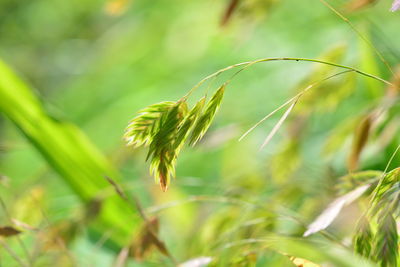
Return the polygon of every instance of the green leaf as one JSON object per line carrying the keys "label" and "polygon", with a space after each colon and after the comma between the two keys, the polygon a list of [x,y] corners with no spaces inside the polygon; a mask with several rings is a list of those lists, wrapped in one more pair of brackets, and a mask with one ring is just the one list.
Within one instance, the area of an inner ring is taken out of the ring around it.
{"label": "green leaf", "polygon": [[[43,107],[41,102],[24,82],[16,76],[10,68],[0,61],[0,111],[6,115],[21,131],[32,145],[37,149],[48,163],[84,202],[88,202],[97,197],[102,195],[110,186],[103,177],[108,176],[117,179],[119,175],[99,150],[95,147],[81,130],[71,123],[53,119]],[[121,246],[129,242],[134,234],[140,228],[141,220],[137,212],[132,212],[132,208],[116,194],[105,198],[99,217],[92,225],[97,232],[105,232],[111,229],[110,240]]]}

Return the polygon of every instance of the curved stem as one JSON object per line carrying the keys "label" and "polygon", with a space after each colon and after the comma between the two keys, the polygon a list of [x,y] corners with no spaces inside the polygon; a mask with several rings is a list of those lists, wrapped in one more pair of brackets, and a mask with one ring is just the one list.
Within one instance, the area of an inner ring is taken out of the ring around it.
{"label": "curved stem", "polygon": [[382,54],[374,44],[357,29],[350,20],[341,13],[331,5],[327,2],[324,0],[319,0],[319,1],[333,12],[341,19],[350,26],[350,27],[358,36],[361,39],[369,46],[370,46],[375,53],[388,69],[391,73],[393,76],[397,76],[393,70],[390,65],[387,61]]}
{"label": "curved stem", "polygon": [[353,72],[352,70],[346,70],[341,72],[340,72],[327,77],[323,79],[309,85],[308,86],[293,97],[288,100],[277,108],[264,117],[254,125],[248,130],[239,138],[239,142],[263,122],[269,118],[277,112],[298,99],[309,90],[318,85],[330,79],[335,77],[346,73]]}
{"label": "curved stem", "polygon": [[245,66],[241,71],[250,66],[259,63],[263,62],[276,61],[297,61],[310,62],[328,65],[336,67],[353,71],[359,74],[376,80],[384,83],[388,85],[395,86],[394,84],[386,80],[374,75],[352,67],[339,64],[321,60],[315,59],[304,58],[284,57],[277,58],[265,58],[252,61],[244,62],[235,64],[224,68],[219,70],[212,74],[204,78],[199,82],[192,88],[190,90],[183,98],[188,98],[192,92],[202,85],[203,83],[211,78],[215,77],[224,72],[237,67]]}

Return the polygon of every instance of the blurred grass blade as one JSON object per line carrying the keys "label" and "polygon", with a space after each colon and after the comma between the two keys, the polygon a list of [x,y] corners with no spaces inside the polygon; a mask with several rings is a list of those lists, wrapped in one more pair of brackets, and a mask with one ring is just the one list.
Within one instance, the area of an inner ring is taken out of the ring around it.
{"label": "blurred grass blade", "polygon": [[[360,40],[359,46],[360,60],[360,67],[369,73],[377,74],[377,76],[381,76],[382,74],[379,68],[379,61],[373,48],[369,44],[364,41]],[[362,81],[365,83],[366,91],[371,99],[375,99],[382,96],[385,92],[384,85],[375,80],[369,79]],[[367,23],[362,29],[363,36],[371,43],[371,32],[370,28]]]}
{"label": "blurred grass blade", "polygon": [[[106,159],[78,128],[70,123],[56,120],[48,115],[39,100],[28,86],[14,74],[12,70],[0,60],[0,111],[4,113],[21,131],[31,143],[38,150],[53,169],[71,186],[74,191],[83,201],[88,202],[97,197],[101,197],[102,192],[110,186],[103,176],[118,177],[117,173]],[[94,230],[101,232],[112,229],[111,241],[117,244],[122,245],[129,242],[133,235],[140,228],[140,219],[138,214],[133,213],[131,207],[116,195],[113,195],[104,200],[103,206],[98,219],[93,225]]]}
{"label": "blurred grass blade", "polygon": [[312,262],[316,264],[323,264],[323,266],[359,267],[362,266],[367,267],[377,266],[366,259],[361,257],[342,247],[330,242],[313,242],[299,238],[287,237],[271,234],[261,239],[245,239],[230,243],[225,246],[225,249],[236,246],[241,246],[260,243],[264,245],[263,248],[274,250],[283,255],[290,256],[297,258],[301,258]]}
{"label": "blurred grass blade", "polygon": [[349,155],[347,162],[348,168],[350,172],[356,171],[358,167],[361,154],[367,143],[370,133],[372,126],[373,120],[371,114],[366,114],[368,115],[363,118],[362,118],[355,132],[352,147],[351,152]]}
{"label": "blurred grass blade", "polygon": [[400,0],[394,0],[392,5],[391,10],[393,12],[400,9]]}
{"label": "blurred grass blade", "polygon": [[225,26],[230,20],[232,16],[237,9],[238,8],[239,0],[230,0],[230,1],[226,8],[220,24],[222,25],[220,26]]}
{"label": "blurred grass blade", "polygon": [[191,259],[185,262],[180,264],[178,267],[201,267],[208,266],[208,264],[212,262],[212,258],[210,257],[199,257],[197,258]]}
{"label": "blurred grass blade", "polygon": [[293,263],[295,266],[300,267],[321,267],[321,265],[317,264],[314,263],[305,259],[296,257],[290,257],[290,259]]}
{"label": "blurred grass blade", "polygon": [[347,194],[336,199],[330,204],[328,208],[324,210],[320,216],[312,223],[308,227],[307,231],[304,234],[305,237],[322,230],[327,228],[334,220],[338,215],[344,206],[350,204],[362,195],[370,186],[370,183],[359,187],[348,193]]}
{"label": "blurred grass blade", "polygon": [[366,8],[376,3],[378,1],[376,0],[354,0],[349,2],[346,6],[347,9],[351,12],[357,11],[361,9]]}
{"label": "blurred grass blade", "polygon": [[116,261],[114,265],[114,267],[122,267],[126,266],[128,257],[129,255],[129,249],[127,248],[123,248],[118,255]]}

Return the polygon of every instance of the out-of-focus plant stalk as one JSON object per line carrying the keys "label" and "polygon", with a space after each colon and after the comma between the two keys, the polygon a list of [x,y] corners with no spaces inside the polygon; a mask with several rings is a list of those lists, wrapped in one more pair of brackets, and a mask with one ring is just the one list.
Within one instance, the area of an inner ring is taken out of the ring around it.
{"label": "out-of-focus plant stalk", "polygon": [[121,247],[130,242],[139,228],[142,220],[137,212],[132,211],[132,207],[115,194],[105,196],[105,192],[112,187],[104,177],[106,176],[118,178],[118,173],[110,164],[100,151],[96,148],[79,128],[70,123],[52,118],[46,111],[38,98],[33,92],[6,64],[0,61],[0,112],[4,113],[21,131],[29,141],[42,155],[53,169],[71,186],[74,191],[85,203],[95,199],[102,199],[102,208],[98,217],[93,223],[93,228],[98,232],[111,231],[110,240]]}

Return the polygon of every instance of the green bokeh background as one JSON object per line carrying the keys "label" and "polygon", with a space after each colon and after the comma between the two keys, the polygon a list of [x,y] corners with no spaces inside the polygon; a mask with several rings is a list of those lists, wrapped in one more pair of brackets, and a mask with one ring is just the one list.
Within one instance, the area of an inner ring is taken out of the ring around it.
{"label": "green bokeh background", "polygon": [[[225,27],[219,24],[227,2],[219,0],[187,1],[181,0],[133,1],[61,0],[0,0],[0,56],[34,91],[50,115],[57,120],[69,121],[78,126],[121,173],[121,187],[139,200],[149,215],[159,215],[161,237],[179,262],[199,256],[225,255],[215,233],[228,235],[221,240],[223,245],[241,238],[228,231],[242,226],[249,219],[275,217],[283,206],[309,223],[332,199],[337,177],[346,173],[346,156],[352,144],[348,141],[329,157],[322,157],[323,146],[333,130],[344,121],[362,114],[384,93],[385,85],[373,85],[365,78],[357,76],[354,91],[334,108],[326,112],[312,111],[299,150],[301,161],[295,173],[282,182],[271,176],[271,160],[282,148],[288,136],[284,126],[266,148],[259,152],[259,146],[279,119],[278,115],[265,122],[242,142],[237,141],[240,135],[260,119],[293,95],[297,87],[317,66],[311,62],[274,62],[255,65],[238,75],[227,89],[222,106],[205,139],[197,147],[184,149],[178,161],[177,176],[167,193],[161,192],[148,172],[145,149],[126,148],[122,136],[127,123],[143,107],[161,101],[178,99],[205,76],[219,69],[239,62],[268,57],[294,57],[317,58],[335,46],[344,45],[346,50],[342,63],[362,69],[389,80],[392,75],[347,24],[317,0],[245,1],[249,6],[240,8]],[[0,193],[9,209],[13,210],[18,201],[39,187],[43,192],[42,208],[51,222],[68,221],[83,209],[83,205],[76,194],[12,123],[4,115],[0,119],[0,173],[9,184],[0,186]],[[359,30],[381,51],[388,62],[394,66],[400,61],[399,13],[389,13],[390,1],[382,0],[375,5],[350,14],[342,7],[349,1],[329,1],[344,12]],[[79,266],[110,266],[115,260],[118,250],[96,244],[102,236],[98,233],[91,235],[85,227],[68,247]],[[395,146],[389,145],[376,154],[366,152],[361,169],[383,169]],[[303,229],[290,220],[273,218],[262,227],[278,233],[299,234]],[[228,72],[202,87],[192,96],[191,104],[205,93],[209,94],[234,73]],[[131,261],[129,266],[167,266],[173,264],[165,257],[156,252],[142,263]],[[222,203],[220,198],[239,199],[272,208],[275,212]],[[263,251],[256,266],[272,266],[283,259],[269,251]],[[3,249],[0,255],[0,266],[13,266],[13,261]],[[206,196],[212,200],[184,203],[195,196]],[[122,5],[121,13],[111,14],[111,3]],[[38,226],[43,225],[42,219],[27,218]],[[35,234],[24,234],[28,242],[34,242]],[[45,266],[52,260],[38,260],[38,266]],[[346,236],[346,229],[339,224],[337,230]],[[159,208],[172,203],[172,207],[155,212]],[[18,251],[16,241],[8,241]],[[262,230],[252,232],[256,237]]]}

